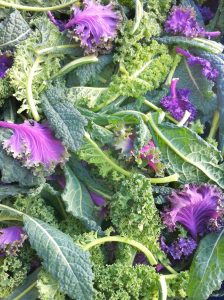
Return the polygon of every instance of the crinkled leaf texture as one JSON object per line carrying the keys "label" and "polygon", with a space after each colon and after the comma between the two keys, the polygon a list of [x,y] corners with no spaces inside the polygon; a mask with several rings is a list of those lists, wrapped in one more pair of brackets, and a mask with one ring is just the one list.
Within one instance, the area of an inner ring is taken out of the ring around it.
{"label": "crinkled leaf texture", "polygon": [[43,259],[43,264],[47,271],[56,279],[57,279],[63,292],[65,292],[71,299],[82,300],[92,300],[94,291],[92,283],[93,277],[92,268],[91,270],[90,254],[79,246],[75,244],[71,238],[53,227],[37,219],[35,219],[25,215],[24,220],[25,231],[27,232],[31,246],[36,250],[38,255]]}
{"label": "crinkled leaf texture", "polygon": [[29,26],[25,20],[24,20],[19,11],[15,10],[17,11],[12,12],[0,25],[0,49],[8,49],[13,47],[21,42],[27,38],[31,32],[31,30]]}
{"label": "crinkled leaf texture", "polygon": [[202,300],[206,300],[211,295],[214,290],[219,290],[224,279],[224,228],[221,232],[217,233],[212,233],[208,235],[201,241],[198,249],[194,257],[193,262],[191,266],[190,273],[190,280],[188,290],[188,299],[193,300],[198,299]]}
{"label": "crinkled leaf texture", "polygon": [[61,196],[66,205],[67,211],[71,214],[78,219],[83,222],[86,227],[92,230],[97,230],[101,228],[97,224],[97,211],[96,207],[93,202],[89,193],[85,186],[80,182],[70,167],[67,164],[64,169],[66,180],[66,185],[64,190]]}
{"label": "crinkled leaf texture", "polygon": [[89,87],[85,87],[81,86],[79,87],[74,87],[69,89],[68,92],[68,96],[69,98],[75,105],[82,106],[90,108],[95,108],[93,107],[97,104],[97,100],[107,91],[107,88]]}
{"label": "crinkled leaf texture", "polygon": [[222,188],[224,188],[224,164],[219,164],[222,160],[221,153],[214,147],[206,142],[198,135],[188,128],[184,127],[180,127],[168,123],[156,124],[155,117],[154,120],[151,124],[152,132],[155,138],[155,140],[162,154],[162,157],[165,162],[170,173],[177,172],[180,176],[180,180],[185,183],[195,182],[199,183],[212,182],[217,184]]}
{"label": "crinkled leaf texture", "polygon": [[50,126],[54,131],[57,137],[62,140],[63,144],[72,151],[77,151],[82,144],[85,131],[84,128],[87,124],[86,120],[74,107],[71,102],[67,99],[66,94],[66,90],[59,86],[50,86],[44,93],[41,98],[42,98],[42,107],[45,114],[48,120]]}
{"label": "crinkled leaf texture", "polygon": [[213,91],[214,84],[212,81],[208,80],[203,76],[201,74],[201,68],[198,66],[189,66],[184,58],[176,70],[175,75],[176,78],[180,78],[180,81],[178,83],[178,88],[187,88],[191,91],[189,99],[194,104],[197,109],[197,115],[203,122],[210,121],[212,118],[213,113],[217,105],[217,101],[216,96]]}

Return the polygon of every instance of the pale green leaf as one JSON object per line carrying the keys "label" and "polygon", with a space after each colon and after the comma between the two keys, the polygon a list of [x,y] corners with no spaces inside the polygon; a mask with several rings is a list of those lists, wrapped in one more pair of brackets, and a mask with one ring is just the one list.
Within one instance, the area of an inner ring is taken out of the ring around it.
{"label": "pale green leaf", "polygon": [[43,264],[46,269],[59,283],[62,291],[68,295],[71,299],[80,300],[92,300],[94,291],[92,282],[93,276],[90,259],[90,254],[79,246],[75,244],[71,238],[53,227],[41,221],[25,215],[24,220],[25,231],[27,232],[31,245],[37,252],[38,256],[43,259]]}

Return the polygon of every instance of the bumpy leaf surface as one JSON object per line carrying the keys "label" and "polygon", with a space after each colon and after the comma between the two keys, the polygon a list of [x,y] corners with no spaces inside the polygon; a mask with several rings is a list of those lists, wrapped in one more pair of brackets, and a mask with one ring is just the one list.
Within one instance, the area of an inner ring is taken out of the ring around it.
{"label": "bumpy leaf surface", "polygon": [[180,175],[180,180],[185,183],[194,182],[202,183],[211,182],[218,184],[220,187],[224,188],[224,168],[223,164],[219,164],[222,160],[221,153],[214,147],[206,142],[195,133],[188,128],[184,127],[181,128],[169,123],[157,124],[154,121],[153,124],[151,123],[152,128],[155,135],[154,136],[162,154],[164,160],[170,173],[175,172]]}
{"label": "bumpy leaf surface", "polygon": [[12,13],[0,24],[0,49],[8,49],[13,47],[22,41],[26,39],[31,32],[31,30],[29,26],[25,20],[24,20],[19,11],[16,11]]}
{"label": "bumpy leaf surface", "polygon": [[83,250],[80,246],[74,244],[71,238],[53,227],[37,219],[32,218],[28,216],[24,216],[24,225],[32,247],[36,250],[38,255],[43,259],[43,264],[46,269],[59,283],[61,288],[71,299],[82,300],[91,300],[94,292],[92,284],[93,276],[91,268],[90,256],[88,252]]}
{"label": "bumpy leaf surface", "polygon": [[53,129],[57,137],[62,140],[65,146],[72,151],[77,151],[80,147],[83,141],[83,137],[85,132],[84,128],[87,123],[86,119],[81,115],[67,99],[65,90],[58,86],[55,87],[51,86],[45,92],[42,96],[42,104],[43,110],[47,118],[51,128]]}

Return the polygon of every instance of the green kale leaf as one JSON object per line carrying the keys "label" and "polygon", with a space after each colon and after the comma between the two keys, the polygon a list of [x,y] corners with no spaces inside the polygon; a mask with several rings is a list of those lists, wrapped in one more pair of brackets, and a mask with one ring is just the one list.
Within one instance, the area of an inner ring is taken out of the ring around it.
{"label": "green kale leaf", "polygon": [[0,23],[0,49],[10,49],[14,47],[29,36],[31,32],[31,30],[29,26],[22,16],[19,11],[16,10],[10,14],[4,21]]}

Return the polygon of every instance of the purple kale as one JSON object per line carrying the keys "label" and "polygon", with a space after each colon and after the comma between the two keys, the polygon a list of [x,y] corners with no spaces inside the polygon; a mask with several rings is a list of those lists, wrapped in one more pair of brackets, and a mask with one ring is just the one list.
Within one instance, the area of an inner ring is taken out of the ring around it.
{"label": "purple kale", "polygon": [[146,160],[147,165],[157,173],[162,172],[163,170],[163,166],[161,163],[160,157],[160,153],[158,149],[152,140],[150,140],[147,145],[146,145],[140,149],[140,157],[142,160]]}
{"label": "purple kale", "polygon": [[184,36],[193,38],[194,37],[209,37],[207,38],[215,37],[220,35],[220,31],[212,32],[207,32],[204,28],[200,26],[196,19],[196,16],[194,11],[192,8],[188,8],[180,6],[174,6],[172,9],[170,14],[168,18],[165,23],[165,30],[167,33],[184,35]]}
{"label": "purple kale", "polygon": [[23,231],[22,227],[16,226],[12,226],[6,228],[0,229],[0,249],[1,255],[4,255],[7,250],[12,254],[16,252],[17,251],[19,247],[21,247],[23,243],[26,238],[25,232]]}
{"label": "purple kale", "polygon": [[207,232],[211,231],[211,224],[213,224],[213,229],[214,231],[219,229],[219,222],[223,214],[222,202],[224,201],[223,196],[220,190],[215,186],[207,184],[195,185],[197,184],[187,184],[181,191],[173,192],[168,198],[171,206],[162,213],[163,222],[168,228],[171,232],[175,229],[177,223],[181,224],[187,229],[195,240],[198,236],[202,236]]}
{"label": "purple kale", "polygon": [[187,257],[193,253],[197,246],[197,245],[196,241],[192,238],[191,237],[187,238],[180,237],[175,241],[169,245],[166,244],[164,237],[161,237],[160,242],[160,246],[163,251],[168,255],[169,255],[175,260],[179,260],[185,258],[183,257]]}
{"label": "purple kale", "polygon": [[3,143],[3,147],[10,153],[12,153],[13,157],[22,160],[24,164],[27,168],[42,166],[46,170],[53,169],[57,164],[65,161],[66,155],[67,153],[65,149],[60,140],[56,139],[52,131],[47,124],[40,124],[36,122],[32,121],[26,121],[22,124],[17,124],[1,121],[0,122],[0,127],[11,129],[13,132],[12,136]]}
{"label": "purple kale", "polygon": [[11,54],[5,52],[4,54],[0,54],[0,79],[5,77],[7,73],[8,69],[10,69],[12,66],[13,62],[13,58]]}
{"label": "purple kale", "polygon": [[203,19],[206,23],[206,21],[210,21],[214,16],[215,15],[214,12],[212,12],[210,8],[206,6],[203,6],[199,5],[198,7],[202,16]]}
{"label": "purple kale", "polygon": [[84,2],[85,6],[83,10],[76,8],[74,10],[73,16],[68,23],[65,24],[65,29],[69,29],[73,30],[75,34],[79,37],[81,41],[81,45],[91,51],[98,46],[107,45],[109,41],[115,38],[118,25],[120,18],[118,14],[113,10],[111,4],[104,6],[97,2],[90,0]]}
{"label": "purple kale", "polygon": [[105,206],[106,204],[106,202],[104,198],[100,195],[94,192],[90,192],[90,197],[91,195],[92,201],[93,201],[95,205],[100,206]]}
{"label": "purple kale", "polygon": [[47,11],[49,12],[47,14],[51,22],[57,27],[58,27],[59,31],[62,32],[65,30],[65,22],[59,20],[55,18],[55,17],[51,11]]}
{"label": "purple kale", "polygon": [[160,102],[163,107],[168,111],[169,111],[172,116],[177,120],[180,121],[183,117],[186,111],[187,111],[191,114],[189,118],[189,121],[193,121],[196,117],[196,109],[194,105],[189,101],[190,90],[186,89],[177,89],[176,87],[179,80],[180,79],[176,78],[172,80],[170,88],[170,95],[164,97]]}
{"label": "purple kale", "polygon": [[176,51],[177,53],[182,55],[187,58],[187,61],[190,66],[196,65],[200,65],[202,68],[202,75],[206,77],[206,78],[210,80],[214,80],[218,77],[219,73],[216,69],[212,67],[211,63],[207,60],[203,58],[190,54],[190,52],[185,50],[181,48],[176,48]]}

